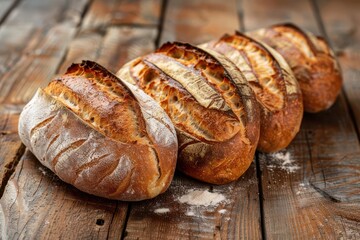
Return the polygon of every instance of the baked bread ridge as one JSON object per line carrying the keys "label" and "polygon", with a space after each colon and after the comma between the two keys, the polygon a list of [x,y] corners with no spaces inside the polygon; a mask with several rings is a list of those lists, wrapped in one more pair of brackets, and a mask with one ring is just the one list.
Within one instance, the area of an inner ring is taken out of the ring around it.
{"label": "baked bread ridge", "polygon": [[305,32],[295,25],[290,23],[278,24],[265,28],[249,32],[247,34],[259,41],[264,42],[281,54],[288,63],[293,71],[302,91],[305,111],[313,113],[325,110],[332,106],[340,92],[342,83],[341,69],[328,43],[323,38],[315,36],[309,32]]}
{"label": "baked bread ridge", "polygon": [[275,152],[287,147],[299,131],[303,114],[303,103],[300,88],[291,70],[284,59],[273,49],[267,45],[259,42],[244,34],[237,32],[233,35],[226,34],[218,40],[207,43],[201,45],[201,47],[212,49],[225,56],[233,62],[239,68],[254,91],[256,98],[259,103],[261,116],[260,125],[260,137],[257,149],[263,152]]}
{"label": "baked bread ridge", "polygon": [[[152,198],[165,191],[170,184],[175,170],[178,145],[175,130],[169,118],[157,103],[139,89],[120,80],[96,63],[84,60],[82,64],[74,64],[68,69],[67,73],[49,84],[45,89],[39,89],[29,103],[24,107],[19,120],[19,135],[24,144],[30,149],[43,165],[47,167],[64,181],[87,193],[107,198],[119,200],[134,201]],[[125,111],[120,101],[133,102],[129,105],[139,108],[135,115],[128,115],[129,118],[136,117],[135,122],[140,123],[140,137],[135,130],[132,136],[120,136],[116,129],[112,130],[117,134],[108,134],[117,124],[110,121],[109,117],[123,116],[118,112]],[[101,81],[112,86],[101,85]],[[90,95],[85,99],[84,94]]]}
{"label": "baked bread ridge", "polygon": [[[176,43],[166,43],[155,52],[134,60],[124,65],[116,74],[121,78],[138,86],[160,103],[172,120],[177,130],[179,142],[179,148],[178,169],[186,174],[199,180],[215,184],[224,184],[236,180],[245,172],[252,162],[259,136],[259,109],[253,92],[237,67],[230,62],[222,62],[210,53],[197,47],[187,44],[175,42]],[[231,122],[231,126],[224,125]]]}

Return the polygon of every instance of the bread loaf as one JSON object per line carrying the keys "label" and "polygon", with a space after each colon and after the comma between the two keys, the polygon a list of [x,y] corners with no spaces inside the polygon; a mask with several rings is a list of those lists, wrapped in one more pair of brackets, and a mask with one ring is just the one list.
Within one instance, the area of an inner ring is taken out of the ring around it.
{"label": "bread loaf", "polygon": [[255,95],[260,107],[261,118],[260,123],[260,137],[257,149],[263,152],[272,152],[280,150],[288,146],[299,130],[303,114],[303,105],[301,92],[298,84],[291,70],[283,58],[266,44],[262,44],[247,36],[237,32],[235,35],[225,35],[220,39],[200,46],[212,49],[228,57],[240,70],[244,75],[249,84],[254,91]]}
{"label": "bread loaf", "polygon": [[338,63],[332,51],[327,43],[323,38],[315,36],[309,32],[305,32],[293,24],[280,24],[247,33],[252,37],[269,45],[281,54],[290,66],[293,71],[302,91],[305,111],[310,112],[318,112],[329,108],[335,101],[340,91],[342,83],[341,71]]}
{"label": "bread loaf", "polygon": [[139,89],[117,78],[98,64],[84,60],[81,64],[74,64],[67,70],[66,74],[54,80],[45,89],[39,89],[33,98],[25,107],[20,116],[19,125],[19,134],[22,141],[34,154],[40,162],[51,170],[64,181],[85,192],[106,198],[122,200],[140,200],[154,197],[167,189],[173,177],[178,149],[175,129],[167,115],[156,102]]}
{"label": "bread loaf", "polygon": [[168,114],[174,124],[178,134],[179,146],[178,169],[186,174],[202,181],[217,184],[223,184],[238,179],[250,165],[253,159],[259,136],[259,109],[253,92],[248,83],[237,67],[222,55],[210,50],[204,50],[188,44],[178,43],[166,43],[154,53],[145,56],[134,60],[124,66],[117,74],[120,78],[138,86],[157,101]]}

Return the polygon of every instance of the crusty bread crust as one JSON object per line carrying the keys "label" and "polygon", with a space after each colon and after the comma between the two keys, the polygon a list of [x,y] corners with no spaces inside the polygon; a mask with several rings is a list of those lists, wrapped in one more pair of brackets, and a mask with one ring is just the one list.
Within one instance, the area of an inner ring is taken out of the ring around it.
{"label": "crusty bread crust", "polygon": [[188,175],[203,181],[216,184],[223,184],[237,179],[247,170],[253,159],[259,136],[259,109],[252,90],[237,67],[221,55],[209,50],[204,50],[188,44],[178,43],[166,43],[154,53],[135,60],[125,65],[117,74],[121,78],[139,86],[162,106],[171,118],[177,130],[179,141],[179,148],[178,169]]}
{"label": "crusty bread crust", "polygon": [[335,101],[341,90],[342,80],[341,71],[338,63],[328,43],[320,37],[315,36],[309,32],[305,32],[293,24],[280,24],[247,33],[252,37],[269,45],[281,54],[287,62],[293,71],[302,91],[305,111],[313,113],[328,109]]}
{"label": "crusty bread crust", "polygon": [[257,149],[263,152],[274,152],[287,147],[299,131],[303,114],[303,103],[300,88],[291,70],[283,58],[267,45],[262,44],[247,36],[238,32],[234,35],[225,35],[217,41],[213,41],[202,45],[202,47],[212,49],[224,55],[237,65],[254,91],[256,98],[259,103],[261,116],[260,125],[260,137]]}
{"label": "crusty bread crust", "polygon": [[176,165],[177,149],[177,140],[175,130],[169,118],[157,103],[139,89],[134,86],[124,83],[109,72],[94,62],[85,61],[81,64],[75,64],[71,66],[66,74],[52,82],[44,90],[39,89],[33,98],[25,107],[20,116],[19,125],[19,135],[24,144],[31,150],[41,163],[50,169],[64,181],[73,185],[84,192],[111,199],[135,201],[154,197],[167,189],[172,179]]}

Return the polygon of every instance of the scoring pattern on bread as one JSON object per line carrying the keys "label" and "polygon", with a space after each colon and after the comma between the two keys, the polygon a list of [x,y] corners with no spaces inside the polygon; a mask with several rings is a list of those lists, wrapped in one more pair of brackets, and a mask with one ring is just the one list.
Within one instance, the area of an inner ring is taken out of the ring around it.
{"label": "scoring pattern on bread", "polygon": [[163,107],[170,117],[178,131],[179,143],[179,149],[178,168],[186,174],[203,181],[220,184],[235,180],[248,168],[253,158],[259,135],[259,110],[253,92],[237,67],[232,63],[215,52],[207,51],[188,44],[178,43],[166,43],[154,53],[139,58],[126,65],[116,74],[121,78],[139,86]]}
{"label": "scoring pattern on bread", "polygon": [[298,84],[292,72],[284,59],[266,44],[262,44],[247,36],[240,33],[233,35],[225,35],[217,41],[213,41],[202,45],[202,47],[212,49],[222,54],[238,66],[255,93],[256,98],[259,103],[261,112],[260,137],[258,146],[258,150],[265,152],[273,152],[287,147],[299,130],[303,113],[302,95]]}
{"label": "scoring pattern on bread", "polygon": [[85,61],[81,64],[74,64],[68,69],[67,73],[51,82],[44,90],[39,89],[34,97],[26,106],[21,114],[19,122],[19,135],[24,143],[44,165],[53,171],[63,180],[86,192],[103,197],[122,200],[139,200],[151,198],[165,191],[171,182],[176,164],[177,150],[177,140],[175,130],[170,120],[157,103],[139,89],[122,82],[106,70],[94,62]]}
{"label": "scoring pattern on bread", "polygon": [[269,45],[282,55],[293,71],[302,91],[305,111],[310,112],[317,112],[328,109],[334,102],[340,91],[342,83],[341,71],[338,63],[328,44],[325,40],[310,33],[302,30],[298,27],[292,24],[280,24],[247,33],[252,37]]}

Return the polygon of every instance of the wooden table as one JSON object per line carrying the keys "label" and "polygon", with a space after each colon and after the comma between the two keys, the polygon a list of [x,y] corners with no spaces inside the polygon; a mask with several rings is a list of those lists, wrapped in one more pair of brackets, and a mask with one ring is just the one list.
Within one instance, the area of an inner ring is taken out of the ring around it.
{"label": "wooden table", "polygon": [[[288,0],[243,0],[239,2],[235,0],[178,0],[145,0],[125,1],[105,0],[0,0],[0,219],[0,239],[121,239],[262,239],[360,239],[360,148],[359,144],[360,110],[360,0],[339,1],[335,0],[294,1]],[[178,173],[168,191],[155,199],[134,203],[114,201],[87,195],[64,183],[39,163],[20,141],[17,132],[18,116],[37,88],[45,85],[57,74],[63,73],[70,63],[86,59],[94,60],[114,71],[130,59],[152,51],[163,42],[177,40],[197,44],[219,37],[224,33],[239,30],[249,30],[280,22],[293,22],[328,39],[334,48],[342,67],[344,79],[343,91],[332,108],[319,114],[305,114],[301,129],[295,140],[282,154],[288,153],[295,168],[289,169],[287,165],[270,155],[258,154],[248,171],[237,181],[224,186],[213,186],[195,181]],[[226,196],[226,200],[213,207],[191,206],[179,202],[179,198],[192,189],[206,190]],[[161,213],[164,208],[170,211]]]}

